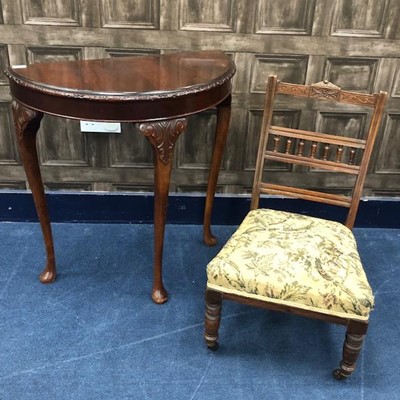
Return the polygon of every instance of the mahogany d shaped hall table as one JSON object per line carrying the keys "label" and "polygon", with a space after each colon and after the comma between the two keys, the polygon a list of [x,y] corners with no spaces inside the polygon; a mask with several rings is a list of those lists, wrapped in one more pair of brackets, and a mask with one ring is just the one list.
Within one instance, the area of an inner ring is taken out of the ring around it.
{"label": "mahogany d shaped hall table", "polygon": [[44,113],[67,118],[98,121],[127,122],[137,123],[139,130],[148,140],[153,148],[154,160],[154,271],[152,298],[157,304],[167,301],[167,293],[163,285],[162,272],[162,254],[172,160],[174,145],[179,136],[186,129],[187,116],[217,106],[217,123],[204,212],[204,241],[211,246],[215,241],[210,229],[211,213],[217,180],[229,125],[231,92],[231,79],[235,72],[234,62],[221,51],[198,51],[167,54],[152,56],[129,57],[37,64],[9,67],[5,73],[9,79],[16,136],[21,158],[33,196],[44,239],[46,251],[46,266],[39,279],[44,283],[53,282],[56,276],[55,257],[51,227],[36,149],[36,135]]}

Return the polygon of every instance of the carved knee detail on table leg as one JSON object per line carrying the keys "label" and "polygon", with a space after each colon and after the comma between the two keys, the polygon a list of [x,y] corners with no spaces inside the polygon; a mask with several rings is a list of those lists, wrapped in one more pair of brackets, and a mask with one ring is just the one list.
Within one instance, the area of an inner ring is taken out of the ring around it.
{"label": "carved knee detail on table leg", "polygon": [[343,349],[343,358],[340,364],[339,368],[334,370],[333,374],[336,379],[343,379],[348,377],[354,372],[356,365],[356,361],[359,355],[362,348],[365,335],[356,334],[352,334],[347,331]]}
{"label": "carved knee detail on table leg", "polygon": [[206,291],[206,299],[205,322],[205,327],[204,338],[209,349],[214,350],[218,349],[218,333],[220,322],[221,317],[222,299],[222,294],[208,289]]}
{"label": "carved knee detail on table leg", "polygon": [[174,145],[180,134],[185,131],[187,124],[187,118],[180,118],[178,119],[166,120],[162,121],[143,123],[139,125],[139,131],[146,136],[155,149],[159,158],[164,164],[168,164],[172,159]]}
{"label": "carved knee detail on table leg", "polygon": [[14,100],[12,103],[12,109],[17,138],[20,144],[25,132],[29,132],[35,135],[38,130],[40,126],[41,119],[43,118],[43,113],[28,108],[22,105]]}

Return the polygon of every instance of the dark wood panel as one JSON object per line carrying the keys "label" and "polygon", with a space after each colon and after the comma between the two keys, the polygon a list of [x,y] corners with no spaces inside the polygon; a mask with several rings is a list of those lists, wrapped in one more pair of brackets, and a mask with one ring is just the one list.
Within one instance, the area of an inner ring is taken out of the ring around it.
{"label": "dark wood panel", "polygon": [[383,189],[381,190],[371,190],[371,195],[373,195],[377,197],[400,197],[400,190],[398,189],[391,189],[393,190],[387,189]]}
{"label": "dark wood panel", "polygon": [[22,14],[24,23],[27,24],[52,25],[58,25],[79,26],[80,22],[79,5],[78,0],[43,0],[39,1],[35,0],[21,0]]}
{"label": "dark wood panel", "polygon": [[393,97],[400,98],[400,60],[398,60],[396,70],[394,75],[393,86],[391,91],[390,92],[391,96]]}
{"label": "dark wood panel", "polygon": [[67,61],[71,61],[75,60],[82,59],[82,48],[76,47],[67,47],[45,46],[39,47],[27,47],[26,52],[27,63],[31,64],[36,63]]}
{"label": "dark wood panel", "polygon": [[339,132],[344,136],[360,139],[362,138],[364,131],[367,115],[366,113],[362,113],[336,112],[335,113],[322,111],[317,114],[316,123],[316,130],[323,133],[332,134]]}
{"label": "dark wood panel", "polygon": [[[261,131],[263,111],[261,110],[250,110],[249,117],[249,123],[244,151],[244,157],[243,170],[249,170],[254,171],[256,162],[258,143],[259,145],[259,136]],[[300,118],[300,111],[296,110],[274,110],[273,119],[273,124],[275,125],[293,128],[299,128]],[[269,170],[282,171],[288,171],[289,166],[281,163],[271,163],[267,166]]]}
{"label": "dark wood panel", "polygon": [[154,188],[151,184],[147,185],[139,184],[122,184],[124,183],[118,184],[119,183],[115,184],[111,184],[110,190],[112,191],[129,192],[152,192]]}
{"label": "dark wood panel", "polygon": [[64,166],[70,166],[74,165],[83,166],[90,166],[88,152],[86,145],[86,135],[81,133],[78,121],[67,119],[62,119],[51,116],[46,116],[42,121],[40,130],[38,136],[38,143],[40,147],[40,155],[41,163],[45,165]]}
{"label": "dark wood panel", "polygon": [[384,128],[384,133],[380,145],[378,161],[376,163],[375,172],[382,173],[400,174],[400,159],[399,155],[400,143],[400,113],[389,113],[386,118]]}
{"label": "dark wood panel", "polygon": [[289,57],[285,56],[263,55],[258,54],[254,57],[252,69],[251,88],[251,93],[261,93],[265,92],[267,78],[269,74],[274,74],[278,75],[280,80],[293,83],[305,83],[308,56],[295,56]]}
{"label": "dark wood panel", "polygon": [[[187,184],[189,185],[178,185],[176,188],[176,193],[205,193],[207,190],[207,185],[193,185]],[[224,193],[224,189],[225,189],[223,186],[217,185],[216,189],[216,193],[219,194]]]}
{"label": "dark wood panel", "polygon": [[159,25],[159,0],[127,0],[123,1],[107,0],[101,0],[102,26],[106,27],[121,28],[127,27],[137,29],[158,29]]}
{"label": "dark wood panel", "polygon": [[125,167],[136,168],[151,168],[153,164],[152,159],[152,150],[147,140],[136,128],[134,124],[123,123],[121,129],[121,134],[109,135],[108,152],[109,150],[109,166],[114,167],[127,168]]}
{"label": "dark wood panel", "polygon": [[389,0],[337,0],[335,14],[332,29],[332,34],[335,35],[352,36],[383,37],[387,18],[388,6]]}
{"label": "dark wood panel", "polygon": [[[214,139],[214,135],[216,124],[216,115],[215,111],[207,111],[200,114],[190,117],[188,121],[188,125],[184,134],[179,139],[177,144],[176,161],[177,168],[194,169],[208,169],[211,161],[212,150]],[[220,168],[224,168],[223,164]]]}
{"label": "dark wood panel", "polygon": [[[276,73],[281,80],[298,83],[309,83],[328,79],[345,89],[366,92],[385,89],[390,95],[383,127],[380,131],[371,169],[367,178],[366,195],[397,195],[400,191],[400,167],[398,163],[400,128],[399,120],[400,100],[400,16],[398,2],[389,0],[289,0],[285,1],[275,0],[123,0],[43,0],[0,0],[0,69],[4,69],[9,62],[14,64],[163,53],[180,50],[222,49],[231,55],[238,67],[233,82],[233,90],[231,126],[219,181],[219,193],[244,193],[251,187],[255,153],[261,121],[266,77]],[[132,125],[123,124],[121,135],[80,133],[78,124],[51,118],[44,118],[38,142],[45,180],[51,190],[88,190],[153,191],[152,151],[146,140]],[[214,138],[215,110],[190,118],[187,130],[178,140],[175,151],[171,190],[179,192],[204,191],[206,186],[211,145]],[[344,113],[342,108],[326,103],[322,108],[301,98],[291,105],[283,95],[278,100],[275,112],[276,123],[310,129],[316,125],[322,130],[346,129],[353,135],[358,135],[366,117],[365,110],[360,108]],[[10,99],[6,80],[0,75],[0,187],[24,188],[25,175],[18,159],[8,106]],[[323,186],[332,191],[348,187],[348,178],[334,178],[329,174],[297,167],[290,171],[272,163],[268,171],[278,183],[286,183]]]}
{"label": "dark wood panel", "polygon": [[3,74],[2,71],[4,71],[9,63],[8,52],[7,46],[5,45],[0,45],[0,85],[3,85],[8,83],[6,78]]}
{"label": "dark wood panel", "polygon": [[105,50],[104,48],[104,53],[105,57],[118,57],[135,56],[139,56],[155,54],[160,54],[160,50],[158,49],[137,49],[115,48],[106,48]]}
{"label": "dark wood panel", "polygon": [[22,190],[26,189],[26,183],[23,181],[3,181],[1,182],[0,183],[0,190],[4,189],[11,190]]}
{"label": "dark wood panel", "polygon": [[[316,130],[323,133],[332,134],[339,133],[344,136],[352,138],[360,139],[364,138],[366,122],[369,114],[364,113],[322,112],[318,112],[316,119]],[[330,146],[328,156],[328,160],[335,161],[337,146]],[[357,149],[356,151],[354,160],[356,165],[358,164],[362,153]],[[343,151],[342,155],[343,159],[348,159],[350,149],[348,148]],[[318,149],[319,158],[321,158],[324,151],[323,147]],[[326,173],[325,171],[321,171],[321,173]]]}
{"label": "dark wood panel", "polygon": [[57,182],[45,181],[44,184],[46,190],[59,190],[76,192],[77,191],[89,191],[93,190],[92,184],[87,182]]}
{"label": "dark wood panel", "polygon": [[324,78],[339,86],[343,89],[347,90],[371,93],[375,85],[378,61],[380,61],[376,58],[370,58],[366,59],[362,58],[327,58],[326,63]]}
{"label": "dark wood panel", "polygon": [[231,32],[235,32],[235,18],[236,0],[180,0],[180,29],[185,30],[226,31]]}
{"label": "dark wood panel", "polygon": [[289,2],[284,2],[280,0],[258,0],[257,15],[255,33],[272,34],[285,34],[310,35],[312,27],[313,17],[315,6],[315,0],[292,0]]}
{"label": "dark wood panel", "polygon": [[10,164],[14,165],[19,163],[19,158],[17,154],[13,132],[12,121],[10,109],[10,104],[6,103],[0,102],[0,164]]}

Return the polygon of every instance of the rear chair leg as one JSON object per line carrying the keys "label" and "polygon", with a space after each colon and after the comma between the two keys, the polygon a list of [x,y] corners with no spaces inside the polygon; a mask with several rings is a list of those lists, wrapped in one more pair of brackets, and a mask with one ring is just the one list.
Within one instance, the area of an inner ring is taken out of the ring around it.
{"label": "rear chair leg", "polygon": [[220,323],[221,316],[222,298],[222,294],[218,292],[208,289],[206,289],[206,300],[205,323],[205,327],[204,338],[209,349],[215,351],[218,347],[218,331]]}
{"label": "rear chair leg", "polygon": [[362,330],[364,331],[363,334],[361,332],[356,334],[351,332],[349,327],[347,330],[345,340],[343,348],[343,357],[339,367],[333,371],[333,376],[338,380],[347,378],[352,374],[355,369],[356,365],[356,361],[359,355],[362,348],[363,343],[368,325],[364,324],[365,326]]}

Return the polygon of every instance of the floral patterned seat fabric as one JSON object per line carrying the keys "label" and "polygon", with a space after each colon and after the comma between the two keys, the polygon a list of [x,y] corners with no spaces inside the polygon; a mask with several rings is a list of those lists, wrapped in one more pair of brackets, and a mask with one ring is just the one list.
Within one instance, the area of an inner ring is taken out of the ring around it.
{"label": "floral patterned seat fabric", "polygon": [[367,321],[374,302],[373,295],[359,257],[355,239],[351,231],[340,223],[292,213],[265,209],[251,210],[238,229],[219,253],[207,266],[208,287],[215,290],[332,315]]}

